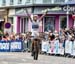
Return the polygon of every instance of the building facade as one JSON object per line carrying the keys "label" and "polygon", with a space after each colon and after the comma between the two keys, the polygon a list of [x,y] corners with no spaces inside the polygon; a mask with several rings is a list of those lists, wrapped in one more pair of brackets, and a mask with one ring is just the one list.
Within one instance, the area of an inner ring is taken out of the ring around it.
{"label": "building facade", "polygon": [[[66,28],[70,28],[74,26],[75,22],[73,18],[72,17],[72,12],[74,12],[75,10],[75,4],[74,2],[75,0],[39,0],[41,1],[37,0],[0,0],[0,25],[3,20],[4,23],[9,22],[11,23],[11,28],[9,29],[7,29],[3,27],[4,28],[4,32],[9,31],[11,34],[11,32],[20,33],[24,33],[30,31],[30,32],[32,31],[31,27],[31,23],[32,24],[25,11],[26,7],[30,15],[35,14],[37,14],[40,18],[41,14],[42,16],[43,14],[42,10],[44,10],[48,8],[52,10],[48,11],[48,12],[44,18],[40,21],[39,26],[40,26],[39,28],[39,32],[43,32],[51,30],[55,30],[59,31],[61,29]],[[1,28],[3,26],[2,24]]]}

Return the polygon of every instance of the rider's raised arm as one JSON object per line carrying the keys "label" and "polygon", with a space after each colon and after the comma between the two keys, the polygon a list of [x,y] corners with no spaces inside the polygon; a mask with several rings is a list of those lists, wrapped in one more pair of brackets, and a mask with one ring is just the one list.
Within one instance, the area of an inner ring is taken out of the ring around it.
{"label": "rider's raised arm", "polygon": [[31,21],[32,23],[32,19],[28,12],[27,8],[25,8],[25,12],[26,10],[27,15]]}
{"label": "rider's raised arm", "polygon": [[44,14],[39,18],[39,22],[48,12],[48,10],[46,10]]}

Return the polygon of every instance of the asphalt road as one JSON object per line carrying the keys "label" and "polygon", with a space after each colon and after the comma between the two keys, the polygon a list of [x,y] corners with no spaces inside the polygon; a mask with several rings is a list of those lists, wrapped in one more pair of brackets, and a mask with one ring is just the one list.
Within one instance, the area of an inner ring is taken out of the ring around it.
{"label": "asphalt road", "polygon": [[0,52],[0,64],[75,64],[75,59],[73,58],[68,58],[55,56],[43,55],[39,55],[39,59],[36,61],[37,60],[33,60],[33,58],[30,53],[23,52],[25,53],[21,52]]}

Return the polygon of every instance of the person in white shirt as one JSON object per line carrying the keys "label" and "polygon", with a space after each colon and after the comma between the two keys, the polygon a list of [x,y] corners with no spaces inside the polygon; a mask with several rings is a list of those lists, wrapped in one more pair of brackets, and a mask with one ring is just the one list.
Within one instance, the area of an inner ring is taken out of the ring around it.
{"label": "person in white shirt", "polygon": [[45,10],[45,13],[39,18],[38,19],[38,15],[33,15],[33,19],[31,18],[26,8],[26,12],[28,16],[32,23],[32,35],[35,39],[38,35],[39,37],[39,20],[40,22],[42,18],[47,14],[48,10]]}

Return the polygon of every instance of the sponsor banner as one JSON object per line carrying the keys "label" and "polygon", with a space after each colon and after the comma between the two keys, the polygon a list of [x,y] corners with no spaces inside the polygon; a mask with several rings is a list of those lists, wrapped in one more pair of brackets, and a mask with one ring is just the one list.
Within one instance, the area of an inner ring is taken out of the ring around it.
{"label": "sponsor banner", "polygon": [[22,42],[20,41],[12,41],[10,47],[10,51],[21,51],[22,49]]}
{"label": "sponsor banner", "polygon": [[50,42],[47,41],[42,41],[42,52],[48,52],[49,47],[48,43]]}
{"label": "sponsor banner", "polygon": [[72,41],[66,40],[65,45],[65,53],[71,54],[72,52]]}
{"label": "sponsor banner", "polygon": [[9,44],[10,43],[6,42],[1,41],[0,44],[0,51],[9,51]]}
{"label": "sponsor banner", "polygon": [[75,56],[75,41],[73,41],[72,44],[72,50],[71,55]]}
{"label": "sponsor banner", "polygon": [[55,54],[59,54],[58,49],[59,51],[59,40],[55,40],[54,44],[55,46],[54,51],[55,49]]}
{"label": "sponsor banner", "polygon": [[58,51],[60,55],[64,55],[64,49],[63,44],[65,43],[59,43],[59,46]]}
{"label": "sponsor banner", "polygon": [[8,52],[12,51],[17,52],[18,51],[22,51],[23,47],[23,44],[22,43],[24,42],[20,41],[0,41],[0,52]]}

